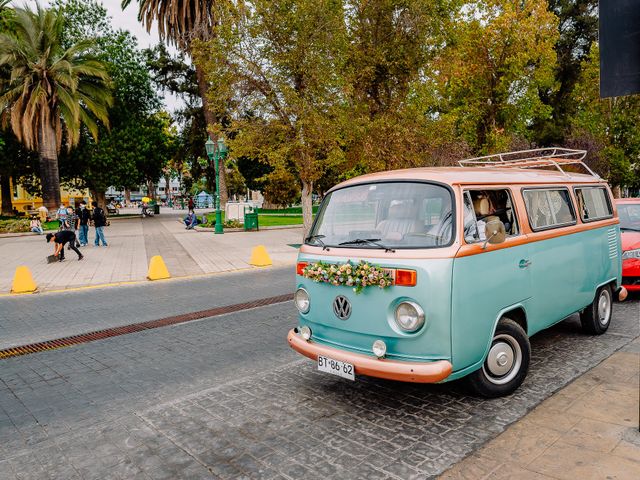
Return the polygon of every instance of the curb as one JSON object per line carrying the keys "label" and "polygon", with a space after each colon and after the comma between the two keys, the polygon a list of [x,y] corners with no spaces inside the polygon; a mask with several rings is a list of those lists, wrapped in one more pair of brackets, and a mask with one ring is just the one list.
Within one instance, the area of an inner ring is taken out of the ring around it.
{"label": "curb", "polygon": [[[260,227],[258,231],[254,231],[252,230],[247,232],[258,233],[264,230],[274,230],[295,229],[302,228],[302,224],[298,225],[292,225],[274,226],[270,226]],[[195,226],[194,231],[205,232],[215,232],[215,228],[211,228]],[[244,228],[225,228],[224,231],[226,233],[245,232]]]}
{"label": "curb", "polygon": [[[247,272],[255,270],[261,270],[265,267],[248,266],[240,268],[206,273],[177,276],[165,279],[151,281],[146,279],[125,281],[113,282],[93,285],[73,286],[66,288],[60,288],[48,290],[38,290],[32,293],[0,293],[0,298],[26,296],[47,294],[62,293],[111,287],[117,287],[139,285],[148,285],[163,282],[185,281],[194,279],[210,277],[226,274],[230,274],[240,272]],[[278,262],[268,268],[283,268],[291,266],[295,270],[295,262]]]}

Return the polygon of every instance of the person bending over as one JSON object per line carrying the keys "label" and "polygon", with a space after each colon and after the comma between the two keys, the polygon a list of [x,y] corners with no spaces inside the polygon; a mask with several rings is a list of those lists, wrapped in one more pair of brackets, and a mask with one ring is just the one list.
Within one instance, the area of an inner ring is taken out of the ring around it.
{"label": "person bending over", "polygon": [[83,256],[80,252],[75,246],[76,240],[76,236],[74,232],[70,230],[63,230],[54,234],[50,233],[46,235],[47,243],[54,239],[54,255],[59,257],[59,261],[64,261],[64,245],[69,242],[69,248],[75,251],[78,256],[78,260],[82,260]]}

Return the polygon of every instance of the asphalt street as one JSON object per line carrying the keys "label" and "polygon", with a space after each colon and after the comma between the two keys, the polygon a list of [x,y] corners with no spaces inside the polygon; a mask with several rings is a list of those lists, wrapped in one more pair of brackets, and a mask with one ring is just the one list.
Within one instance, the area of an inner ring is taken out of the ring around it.
{"label": "asphalt street", "polygon": [[[469,396],[461,384],[411,385],[361,378],[354,382],[316,372],[314,364],[288,348],[285,333],[296,324],[295,307],[289,302],[0,361],[0,478],[101,478],[325,478],[428,478],[443,472],[531,410],[538,403],[640,335],[640,303],[637,298],[617,305],[609,333],[595,338],[582,334],[575,316],[532,338],[532,368],[521,390],[506,399],[484,400]],[[0,298],[0,338],[4,345],[28,342],[126,324],[291,292],[294,288],[290,270],[266,270],[144,285],[14,298]]]}

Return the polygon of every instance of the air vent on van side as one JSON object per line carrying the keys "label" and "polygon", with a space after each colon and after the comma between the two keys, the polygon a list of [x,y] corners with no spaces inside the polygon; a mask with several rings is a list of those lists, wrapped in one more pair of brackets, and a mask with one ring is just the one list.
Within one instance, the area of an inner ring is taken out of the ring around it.
{"label": "air vent on van side", "polygon": [[610,258],[614,259],[618,256],[617,237],[615,228],[610,228],[607,232],[608,243],[609,249],[609,254]]}

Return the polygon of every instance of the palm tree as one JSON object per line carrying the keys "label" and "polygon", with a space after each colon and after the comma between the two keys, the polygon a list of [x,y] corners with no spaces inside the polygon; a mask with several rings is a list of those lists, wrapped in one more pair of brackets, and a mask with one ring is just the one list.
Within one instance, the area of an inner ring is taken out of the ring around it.
{"label": "palm tree", "polygon": [[[157,21],[160,39],[175,45],[184,52],[189,54],[192,41],[197,40],[205,41],[211,38],[211,32],[216,22],[212,10],[217,0],[137,0],[139,5],[138,18],[149,32],[153,23]],[[198,86],[207,125],[212,128],[217,122],[214,114],[209,108],[209,103],[207,95],[208,85],[205,72],[196,62],[195,67]],[[227,202],[226,173],[225,168],[220,169],[220,193],[222,204]],[[124,10],[133,0],[122,0],[121,5]]]}
{"label": "palm tree", "polygon": [[63,143],[69,149],[78,143],[82,123],[95,139],[98,133],[97,120],[108,126],[108,108],[112,103],[110,80],[104,63],[94,58],[90,53],[95,44],[93,40],[81,41],[65,50],[62,45],[63,17],[58,10],[44,9],[38,3],[34,9],[16,7],[10,30],[0,33],[0,69],[7,68],[10,73],[9,78],[0,84],[0,109],[5,124],[9,123],[18,140],[27,148],[38,152],[44,205],[51,209],[60,205],[60,187],[58,167],[58,155]]}

